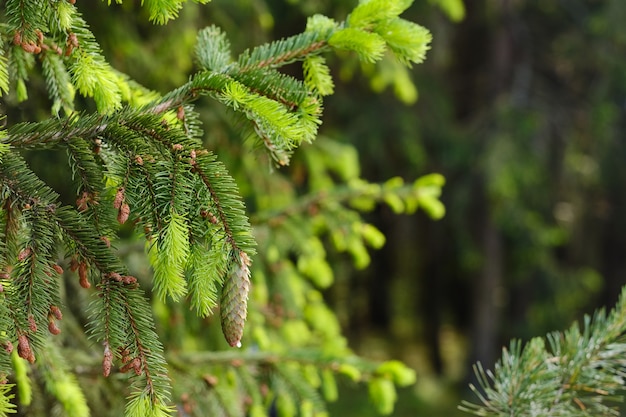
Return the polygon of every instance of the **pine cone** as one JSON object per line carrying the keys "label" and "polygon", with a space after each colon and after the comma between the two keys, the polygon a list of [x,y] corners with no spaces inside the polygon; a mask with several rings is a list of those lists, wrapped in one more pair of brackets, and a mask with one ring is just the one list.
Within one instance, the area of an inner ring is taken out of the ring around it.
{"label": "pine cone", "polygon": [[231,347],[241,347],[241,339],[243,335],[244,326],[247,315],[247,303],[250,286],[250,271],[249,267],[251,262],[248,256],[245,252],[241,251],[238,255],[238,260],[234,262],[230,270],[223,287],[220,303],[221,324],[223,333],[227,341]]}

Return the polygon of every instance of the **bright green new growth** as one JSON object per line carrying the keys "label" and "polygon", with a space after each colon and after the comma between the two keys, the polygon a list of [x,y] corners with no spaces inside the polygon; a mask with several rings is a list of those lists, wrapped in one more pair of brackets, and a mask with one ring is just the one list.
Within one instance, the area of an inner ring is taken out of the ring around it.
{"label": "bright green new growth", "polygon": [[[185,265],[188,258],[190,250],[189,245],[189,230],[185,223],[185,218],[177,213],[173,212],[170,219],[166,219],[166,224],[159,237],[154,239],[155,240],[150,249],[150,258],[154,271],[155,290],[162,300],[169,296],[175,301],[179,301],[187,293],[186,282],[184,276]],[[204,297],[204,293],[196,296]]]}
{"label": "bright green new growth", "polygon": [[[338,320],[323,301],[319,289],[330,286],[334,278],[320,235],[327,235],[337,251],[349,253],[358,268],[370,262],[367,246],[382,247],[385,238],[375,227],[363,223],[359,212],[384,201],[396,212],[411,213],[421,206],[435,218],[444,215],[438,197],[443,181],[440,176],[424,177],[411,186],[397,179],[378,186],[359,180],[358,158],[350,148],[325,140],[306,157],[314,192],[286,206],[272,196],[273,189],[259,195],[257,216],[249,220],[237,183],[217,156],[204,148],[200,119],[191,103],[203,95],[223,104],[237,119],[241,135],[264,147],[276,165],[287,165],[295,148],[315,140],[321,120],[323,97],[333,93],[334,84],[323,55],[335,49],[354,51],[364,62],[381,61],[387,48],[406,66],[422,61],[431,37],[425,29],[397,17],[412,3],[404,0],[373,0],[359,4],[345,22],[339,23],[320,15],[310,18],[303,33],[253,48],[233,57],[227,37],[214,25],[198,32],[195,56],[199,69],[187,83],[161,97],[140,86],[107,64],[91,31],[72,3],[10,0],[6,2],[0,61],[0,91],[26,101],[29,75],[39,64],[51,102],[52,118],[38,122],[14,124],[2,133],[0,145],[0,314],[0,381],[13,374],[23,407],[33,399],[27,366],[37,367],[47,389],[70,416],[88,416],[87,399],[49,334],[58,335],[61,302],[59,281],[66,276],[59,262],[78,274],[80,286],[91,295],[87,332],[102,354],[101,370],[105,378],[115,371],[126,375],[130,393],[124,411],[127,417],[172,415],[172,401],[183,401],[169,374],[182,373],[178,385],[195,384],[200,409],[211,415],[259,415],[271,400],[284,415],[325,415],[324,402],[337,399],[336,374],[369,383],[371,396],[381,413],[392,412],[396,386],[411,383],[411,373],[393,362],[386,369],[355,358],[346,346]],[[134,231],[145,243],[153,273],[151,284],[157,299],[168,308],[186,297],[198,316],[208,317],[218,308],[223,333],[229,346],[245,346],[246,338],[260,349],[216,352],[198,365],[211,371],[183,370],[197,359],[181,353],[175,367],[169,369],[150,306],[141,283],[122,262],[114,248],[119,227]],[[21,151],[64,150],[76,191],[76,206],[63,204],[58,194],[34,173],[21,155]],[[144,4],[152,21],[162,24],[177,16],[184,0],[145,0]],[[287,311],[280,326],[269,323],[272,316],[265,314],[271,292],[282,296]],[[76,113],[75,93],[94,99],[97,113]],[[253,269],[255,246],[254,232],[267,235],[268,248]],[[266,381],[275,397],[265,398],[259,387],[257,365],[272,372]],[[12,411],[10,385],[0,385],[0,414]],[[282,66],[302,62],[303,80],[280,72]],[[293,263],[283,251],[285,241],[290,241],[299,258]],[[251,164],[252,152],[242,155],[242,164]],[[239,358],[246,366],[235,368],[228,362]],[[221,376],[218,383],[207,377],[209,371]],[[267,277],[274,272],[279,276],[271,285]],[[246,321],[252,330],[248,336],[243,332]],[[58,248],[65,250],[60,262]]]}

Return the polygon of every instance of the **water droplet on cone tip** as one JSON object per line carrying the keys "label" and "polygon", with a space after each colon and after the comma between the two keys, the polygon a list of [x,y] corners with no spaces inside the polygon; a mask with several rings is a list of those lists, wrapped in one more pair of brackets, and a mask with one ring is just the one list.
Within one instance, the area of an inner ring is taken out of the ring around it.
{"label": "water droplet on cone tip", "polygon": [[239,340],[236,345],[237,348],[241,348],[242,346],[241,342]]}

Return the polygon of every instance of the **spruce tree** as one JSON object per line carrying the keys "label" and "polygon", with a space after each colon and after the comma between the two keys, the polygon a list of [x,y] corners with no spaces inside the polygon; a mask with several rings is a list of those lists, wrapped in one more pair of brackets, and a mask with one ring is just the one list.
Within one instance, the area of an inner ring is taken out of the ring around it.
{"label": "spruce tree", "polygon": [[[315,142],[321,120],[323,98],[332,94],[334,85],[325,56],[335,51],[350,51],[366,64],[392,59],[408,67],[423,61],[431,38],[426,29],[400,17],[411,0],[362,0],[341,23],[321,15],[311,16],[301,34],[233,53],[226,33],[214,25],[198,31],[195,50],[196,71],[182,86],[163,94],[149,90],[111,66],[73,1],[7,0],[4,5],[0,51],[0,88],[7,111],[39,97],[29,97],[30,79],[43,79],[50,103],[50,114],[17,123],[6,116],[0,143],[0,272],[0,416],[17,411],[25,415],[109,415],[142,416],[189,415],[264,416],[273,408],[282,416],[324,416],[325,402],[337,399],[337,376],[367,383],[373,405],[382,413],[391,413],[396,397],[395,387],[414,382],[414,372],[398,361],[376,363],[354,356],[341,334],[338,320],[324,302],[322,291],[332,284],[333,274],[327,251],[349,252],[358,268],[368,265],[368,246],[381,247],[385,237],[360,214],[384,202],[397,212],[412,213],[420,207],[436,218],[444,214],[438,198],[444,179],[432,174],[407,185],[398,177],[379,185],[360,180],[355,150],[328,138],[315,143],[296,163],[308,172],[306,192],[301,193],[280,173],[301,145]],[[226,109],[238,138],[240,173],[236,181],[218,148],[204,146],[212,133],[193,104],[205,97]],[[75,196],[68,202],[28,160],[39,152],[62,154]],[[153,23],[164,24],[177,17],[184,0],[150,0],[142,3]],[[134,273],[123,249],[141,246],[152,271],[147,278]],[[279,70],[296,62],[303,69],[300,78]],[[179,341],[164,347],[162,341]]]}

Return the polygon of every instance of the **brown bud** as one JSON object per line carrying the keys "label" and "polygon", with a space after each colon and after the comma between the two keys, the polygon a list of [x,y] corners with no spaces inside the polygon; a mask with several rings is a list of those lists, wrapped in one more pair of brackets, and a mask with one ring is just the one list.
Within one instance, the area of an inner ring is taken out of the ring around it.
{"label": "brown bud", "polygon": [[137,283],[137,279],[133,276],[129,276],[127,275],[121,277],[123,283],[128,285],[135,284]]}
{"label": "brown bud", "polygon": [[30,256],[32,252],[30,248],[28,247],[24,249],[18,254],[18,261],[22,262],[23,261]]}
{"label": "brown bud", "polygon": [[55,305],[51,305],[50,308],[50,314],[55,318],[60,321],[63,317],[61,310]]}
{"label": "brown bud", "polygon": [[112,273],[109,273],[109,277],[114,280],[118,282],[121,282],[122,280],[122,276],[118,273],[114,272],[110,272]]}
{"label": "brown bud", "polygon": [[125,194],[125,189],[121,186],[117,191],[115,196],[114,199],[113,205],[115,209],[120,209],[124,200]]}
{"label": "brown bud", "polygon": [[37,331],[37,325],[33,315],[29,315],[28,317],[29,327],[30,331],[34,333]]}
{"label": "brown bud", "polygon": [[173,146],[172,144],[172,149],[175,151],[182,151],[184,148],[182,144],[174,144]]}
{"label": "brown bud", "polygon": [[78,269],[79,265],[79,264],[78,260],[74,257],[70,260],[70,263],[69,268],[70,266],[70,271],[74,272]]}
{"label": "brown bud", "polygon": [[101,240],[105,243],[106,247],[109,248],[111,247],[111,243],[110,239],[106,236],[101,236],[100,239]]}
{"label": "brown bud", "polygon": [[105,342],[105,345],[102,366],[103,376],[107,378],[110,374],[112,366],[113,356],[113,355],[110,349],[108,342]]}
{"label": "brown bud", "polygon": [[16,46],[17,45],[21,44],[22,40],[22,35],[20,31],[16,31],[14,35],[13,42]]}
{"label": "brown bud", "polygon": [[18,355],[24,359],[28,360],[30,363],[34,363],[35,359],[34,355],[29,342],[28,338],[23,334],[18,335]]}
{"label": "brown bud", "polygon": [[7,354],[11,354],[14,348],[14,347],[11,341],[6,341],[4,344],[4,348]]}
{"label": "brown bud", "polygon": [[79,264],[78,270],[79,278],[79,282],[82,287],[88,289],[91,285],[89,281],[88,282],[87,271],[87,265],[84,261]]}
{"label": "brown bud", "polygon": [[21,45],[22,49],[28,53],[34,53],[36,49],[36,45],[34,43],[30,42],[23,42],[25,43],[21,43]]}
{"label": "brown bud", "polygon": [[137,375],[141,374],[141,361],[138,357],[131,358],[128,355],[125,362],[124,357],[122,358],[122,362],[125,364],[120,368],[120,372],[124,373],[129,371],[132,368]]}
{"label": "brown bud", "polygon": [[117,219],[120,224],[123,224],[128,220],[130,212],[130,208],[128,204],[124,203],[123,203],[118,212],[118,214]]}
{"label": "brown bud", "polygon": [[78,211],[83,212],[87,210],[90,197],[88,192],[84,191],[81,195],[76,201],[76,203]]}
{"label": "brown bud", "polygon": [[60,334],[61,331],[54,320],[50,320],[48,324],[48,329],[51,334],[56,335]]}
{"label": "brown bud", "polygon": [[52,268],[59,274],[63,274],[64,271],[62,267],[59,265],[55,263],[56,264],[52,264]]}
{"label": "brown bud", "polygon": [[135,157],[135,161],[138,165],[142,166],[144,162],[143,163],[143,159],[140,155],[136,155]]}
{"label": "brown bud", "polygon": [[218,377],[217,377],[213,375],[206,374],[202,376],[202,378],[208,386],[212,387],[217,385],[219,381]]}
{"label": "brown bud", "polygon": [[68,37],[67,43],[72,46],[74,47],[78,47],[79,45],[77,37],[75,33],[70,33]]}
{"label": "brown bud", "polygon": [[180,120],[184,120],[185,116],[185,111],[183,106],[179,106],[177,109],[177,112],[176,117]]}
{"label": "brown bud", "polygon": [[141,375],[142,371],[141,360],[137,357],[133,359],[132,364],[133,369],[136,375]]}

